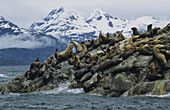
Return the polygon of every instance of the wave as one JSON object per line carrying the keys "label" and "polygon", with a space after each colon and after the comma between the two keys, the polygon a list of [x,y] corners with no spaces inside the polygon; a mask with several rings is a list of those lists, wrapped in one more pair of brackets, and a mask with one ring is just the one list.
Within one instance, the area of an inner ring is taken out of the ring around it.
{"label": "wave", "polygon": [[70,83],[68,82],[64,83],[63,83],[59,85],[59,87],[49,91],[42,91],[43,94],[54,94],[67,93],[84,93],[84,92],[83,88],[73,89],[69,89],[68,86]]}
{"label": "wave", "polygon": [[3,74],[0,74],[0,77],[9,77]]}
{"label": "wave", "polygon": [[166,94],[160,95],[145,95],[151,97],[152,97],[165,98],[170,98],[170,93]]}

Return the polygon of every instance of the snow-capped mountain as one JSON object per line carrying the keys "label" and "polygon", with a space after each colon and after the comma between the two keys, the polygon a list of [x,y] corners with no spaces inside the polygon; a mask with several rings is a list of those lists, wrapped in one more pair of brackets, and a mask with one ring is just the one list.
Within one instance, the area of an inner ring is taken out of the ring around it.
{"label": "snow-capped mountain", "polygon": [[50,35],[47,35],[43,33],[37,32],[33,32],[26,29],[20,28],[16,25],[9,21],[3,17],[1,15],[0,20],[0,49],[11,48],[28,48],[26,49],[42,48],[48,46],[57,46],[55,45],[60,44],[57,38],[54,37]]}
{"label": "snow-capped mountain", "polygon": [[128,20],[115,17],[112,16],[108,13],[100,9],[94,9],[91,13],[90,18],[86,19],[80,15],[79,14],[76,10],[70,9],[64,7],[60,7],[62,8],[52,10],[48,15],[47,17],[40,21],[36,22],[35,22],[30,26],[30,30],[35,31],[37,31],[51,35],[57,38],[61,41],[68,43],[73,40],[76,41],[80,42],[82,40],[94,39],[95,38],[99,35],[99,32],[103,32],[101,33],[105,34],[108,32],[112,34],[116,32],[117,31],[122,31],[125,36],[125,37],[129,38],[131,36],[132,30],[131,32],[131,27],[135,27],[134,26],[138,28],[140,32],[146,31],[146,29],[147,25],[152,23],[154,25],[152,26],[157,26],[156,24],[160,25],[160,21],[150,16],[145,16],[137,18],[138,19],[128,21]]}
{"label": "snow-capped mountain", "polygon": [[47,34],[52,35],[61,40],[67,42],[72,40],[79,41],[87,39],[91,39],[94,35],[96,35],[97,30],[98,29],[94,28],[87,23],[85,19],[81,16],[74,10],[62,7],[59,9],[55,9],[51,11],[47,17],[43,19],[43,21],[36,22],[31,25],[30,29],[33,30],[42,32]]}
{"label": "snow-capped mountain", "polygon": [[7,20],[3,17],[0,17],[0,65],[30,65],[38,56],[41,60],[39,61],[43,61],[46,59],[52,54],[54,54],[56,48],[59,48],[60,51],[62,51],[68,46],[64,43],[61,43],[58,39],[50,35],[46,35],[45,33],[35,32],[30,31],[30,30],[19,28],[18,26]]}
{"label": "snow-capped mountain", "polygon": [[91,14],[88,20],[87,21],[88,23],[94,27],[99,31],[102,31],[103,33],[110,32],[108,33],[113,33],[117,31],[123,31],[123,30],[129,21],[125,19],[120,19],[116,17],[113,17],[109,14],[100,9],[94,9]]}
{"label": "snow-capped mountain", "polygon": [[0,36],[7,34],[8,35],[17,35],[23,33],[19,27],[11,22],[5,19],[4,17],[0,16]]}

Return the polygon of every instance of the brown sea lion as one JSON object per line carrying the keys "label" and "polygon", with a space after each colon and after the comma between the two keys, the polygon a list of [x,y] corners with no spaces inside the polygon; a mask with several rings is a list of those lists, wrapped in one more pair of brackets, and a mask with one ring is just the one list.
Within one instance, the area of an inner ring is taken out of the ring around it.
{"label": "brown sea lion", "polygon": [[140,35],[140,34],[137,28],[136,27],[132,27],[131,30],[133,31],[133,35],[136,36],[136,35]]}
{"label": "brown sea lion", "polygon": [[164,55],[168,58],[170,58],[170,50],[160,49],[160,52],[164,54],[166,54]]}
{"label": "brown sea lion", "polygon": [[121,32],[122,31],[117,31],[117,35],[118,33],[117,37],[115,37],[109,42],[109,46],[114,46],[114,44],[119,42],[120,41],[124,40],[125,38]]}
{"label": "brown sea lion", "polygon": [[153,30],[153,35],[158,35],[158,30],[162,29],[159,27],[155,27]]}
{"label": "brown sea lion", "polygon": [[52,60],[51,66],[54,67],[59,63],[58,60],[54,59],[55,60]]}
{"label": "brown sea lion", "polygon": [[111,39],[112,37],[108,31],[106,37],[108,38],[106,39]]}
{"label": "brown sea lion", "polygon": [[56,56],[57,56],[57,60],[61,61],[64,60],[65,60],[71,57],[73,53],[73,50],[72,50],[74,46],[74,44],[73,43],[69,44],[67,48],[63,51],[59,53],[59,51]]}
{"label": "brown sea lion", "polygon": [[90,65],[86,65],[85,67],[76,71],[75,70],[74,76],[75,74],[75,80],[77,81],[81,79],[85,74],[89,72],[92,66]]}
{"label": "brown sea lion", "polygon": [[118,64],[124,60],[121,58],[118,57],[120,56],[116,56],[112,59],[108,59],[104,61],[99,64],[92,67],[90,71],[94,74],[95,73],[99,71],[102,71],[112,67],[113,66],[117,65]]}
{"label": "brown sea lion", "polygon": [[147,27],[147,32],[152,32],[153,31],[152,28],[152,24],[149,24]]}
{"label": "brown sea lion", "polygon": [[54,59],[53,56],[52,56],[48,57],[48,58],[45,62],[45,63],[50,64],[51,64],[53,59]]}
{"label": "brown sea lion", "polygon": [[90,40],[92,39],[89,39],[87,43],[86,41],[85,45],[87,46],[87,48],[91,47],[94,43],[94,39]]}
{"label": "brown sea lion", "polygon": [[135,35],[131,34],[132,41],[134,42],[138,39],[139,35]]}
{"label": "brown sea lion", "polygon": [[36,76],[38,72],[39,68],[35,67],[31,69],[30,68],[30,72],[27,77],[28,80],[31,80],[35,79]]}
{"label": "brown sea lion", "polygon": [[151,24],[147,26],[147,32],[145,32],[140,35],[139,34],[139,38],[149,37],[153,37],[153,35],[152,24]]}
{"label": "brown sea lion", "polygon": [[46,63],[43,63],[42,67],[38,70],[37,76],[39,77],[43,76],[43,75],[47,68],[46,67]]}
{"label": "brown sea lion", "polygon": [[115,46],[115,54],[117,55],[121,53],[121,51],[118,44],[116,42],[114,48]]}
{"label": "brown sea lion", "polygon": [[76,49],[76,53],[79,53],[83,51],[83,47],[77,42],[75,41],[70,42],[73,43],[75,45]]}
{"label": "brown sea lion", "polygon": [[114,67],[110,69],[110,71],[112,74],[113,75],[114,75],[121,72],[125,72],[129,71],[133,66],[135,62],[136,64],[137,60],[135,59],[133,60],[132,60],[123,65],[119,65]]}
{"label": "brown sea lion", "polygon": [[50,70],[49,66],[43,75],[43,78],[44,84],[47,84],[50,80],[51,79],[53,78],[53,74],[51,68]]}
{"label": "brown sea lion", "polygon": [[91,55],[88,53],[86,54],[85,55],[85,63],[89,63],[88,64],[91,62],[90,59]]}
{"label": "brown sea lion", "polygon": [[122,50],[121,57],[123,57],[123,59],[126,59],[136,51],[136,47],[133,45],[132,45],[128,47],[123,51]]}
{"label": "brown sea lion", "polygon": [[143,55],[152,55],[152,49],[148,44],[144,44],[146,45],[141,44],[139,49],[139,53]]}
{"label": "brown sea lion", "polygon": [[102,44],[106,44],[110,42],[110,41],[111,40],[106,37],[100,32],[99,36],[100,40],[100,41]]}
{"label": "brown sea lion", "polygon": [[74,66],[76,69],[80,69],[84,67],[85,67],[85,63],[84,65],[80,60],[78,56],[75,56],[74,62]]}
{"label": "brown sea lion", "polygon": [[147,77],[148,80],[151,81],[159,80],[160,79],[164,77],[160,74],[157,74],[157,72],[154,62],[151,62],[150,65],[150,72],[148,72]]}
{"label": "brown sea lion", "polygon": [[146,37],[144,38],[139,41],[134,42],[133,46],[134,45],[135,46],[139,46],[141,44],[145,44],[149,42],[149,41],[153,41],[153,39],[151,38]]}
{"label": "brown sea lion", "polygon": [[95,53],[99,56],[101,56],[105,54],[104,51],[100,50],[99,50]]}
{"label": "brown sea lion", "polygon": [[36,61],[32,63],[30,67],[30,69],[33,69],[35,67],[39,68],[40,66],[39,57],[35,60]]}
{"label": "brown sea lion", "polygon": [[158,64],[160,64],[161,67],[164,68],[167,66],[167,62],[166,58],[164,54],[160,52],[159,47],[159,45],[155,45],[152,49],[152,51],[156,60],[157,60]]}
{"label": "brown sea lion", "polygon": [[118,36],[117,37],[122,40],[126,39],[125,38],[121,31],[117,31]]}
{"label": "brown sea lion", "polygon": [[101,58],[102,61],[106,60],[112,53],[111,52],[110,48],[107,48],[106,51],[106,55]]}
{"label": "brown sea lion", "polygon": [[90,80],[86,81],[83,85],[83,88],[85,92],[88,92],[92,90],[94,86],[95,88],[97,85],[98,80],[99,81],[102,76],[98,73],[95,73]]}
{"label": "brown sea lion", "polygon": [[57,47],[55,52],[55,56],[56,60],[59,53],[59,51]]}
{"label": "brown sea lion", "polygon": [[81,44],[82,47],[82,51],[79,53],[78,54],[80,57],[81,58],[85,56],[85,55],[88,51],[88,49],[86,45],[85,44]]}
{"label": "brown sea lion", "polygon": [[151,62],[150,65],[150,71],[152,74],[156,74],[156,68],[154,62]]}

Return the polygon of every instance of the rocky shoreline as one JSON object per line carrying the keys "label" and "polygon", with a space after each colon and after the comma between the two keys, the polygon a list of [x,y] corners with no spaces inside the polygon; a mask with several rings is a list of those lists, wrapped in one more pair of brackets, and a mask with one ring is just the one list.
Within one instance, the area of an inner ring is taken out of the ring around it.
{"label": "rocky shoreline", "polygon": [[[119,31],[112,36],[108,33],[105,37],[101,32],[98,38],[94,40],[88,40],[88,42],[81,41],[81,45],[74,41],[70,44],[64,52],[60,52],[57,48],[55,54],[50,56],[46,61],[41,64],[40,63],[38,58],[31,64],[30,69],[23,75],[8,81],[4,84],[0,84],[0,94],[15,93],[28,93],[49,90],[56,88],[62,83],[68,81],[72,83],[68,87],[72,89],[79,88],[83,88],[85,92],[91,93],[95,93],[108,96],[116,97],[125,96],[148,95],[159,95],[166,94],[170,92],[170,23],[165,28],[159,29],[161,28],[156,27],[152,29],[151,23],[147,28],[147,32],[140,34],[136,27],[132,27],[133,33],[131,38],[127,39],[123,36],[121,32]],[[73,53],[73,47],[77,48],[76,49],[76,53]]]}

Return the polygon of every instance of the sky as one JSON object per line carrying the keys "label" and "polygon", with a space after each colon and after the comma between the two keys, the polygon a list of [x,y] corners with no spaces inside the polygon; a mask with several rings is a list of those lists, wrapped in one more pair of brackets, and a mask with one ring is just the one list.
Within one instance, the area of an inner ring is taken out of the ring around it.
{"label": "sky", "polygon": [[84,16],[85,18],[89,17],[92,10],[98,8],[99,8],[113,16],[116,17],[128,19],[134,19],[138,17],[145,16],[152,16],[156,18],[165,18],[170,19],[170,8],[169,3],[170,5],[170,0],[0,0],[0,16],[4,17],[8,20],[16,24],[20,27],[25,28],[29,28],[31,24],[46,17],[51,10],[53,9],[57,9],[63,6],[65,7],[74,9],[79,11],[80,15]]}

